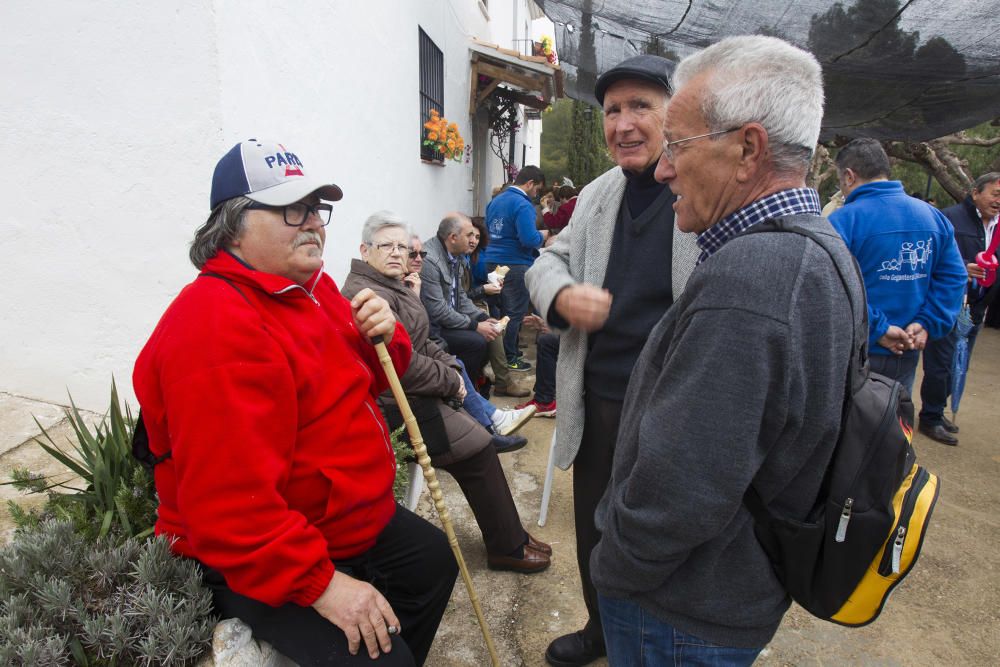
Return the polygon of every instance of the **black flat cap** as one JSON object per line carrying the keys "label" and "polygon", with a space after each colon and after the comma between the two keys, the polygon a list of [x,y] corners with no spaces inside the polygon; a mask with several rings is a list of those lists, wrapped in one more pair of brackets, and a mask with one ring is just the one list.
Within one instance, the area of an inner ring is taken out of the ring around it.
{"label": "black flat cap", "polygon": [[605,72],[598,79],[595,86],[595,95],[599,103],[603,105],[604,96],[607,90],[613,83],[625,79],[639,79],[659,85],[670,93],[670,78],[675,68],[675,63],[665,58],[654,55],[640,55],[628,59]]}

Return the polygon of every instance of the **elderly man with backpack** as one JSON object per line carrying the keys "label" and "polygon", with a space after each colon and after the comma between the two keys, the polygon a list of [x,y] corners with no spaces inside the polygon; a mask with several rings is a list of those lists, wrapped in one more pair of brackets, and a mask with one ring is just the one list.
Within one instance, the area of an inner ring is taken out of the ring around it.
{"label": "elderly man with backpack", "polygon": [[[820,217],[819,195],[804,182],[819,134],[824,102],[821,66],[812,55],[770,36],[731,37],[682,60],[673,76],[674,95],[667,108],[664,149],[655,175],[678,196],[674,208],[680,230],[697,233],[701,255],[684,291],[650,333],[627,388],[609,487],[595,513],[602,537],[591,558],[610,664],[676,664],[676,660],[701,660],[703,664],[750,665],[773,636],[791,600],[754,532],[754,519],[743,496],[753,488],[766,506],[804,520],[819,492],[837,439],[854,332],[860,316],[850,305],[863,299],[860,278],[851,272],[841,277],[838,265],[851,266],[850,254],[830,224]],[[811,233],[746,233],[776,220]]]}

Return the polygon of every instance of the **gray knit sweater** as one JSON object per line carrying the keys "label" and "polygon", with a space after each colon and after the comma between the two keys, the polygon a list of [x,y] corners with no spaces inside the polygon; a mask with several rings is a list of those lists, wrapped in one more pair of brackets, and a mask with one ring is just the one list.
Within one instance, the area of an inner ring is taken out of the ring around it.
{"label": "gray knit sweater", "polygon": [[[694,270],[683,294],[653,330],[636,365],[627,392],[609,487],[595,515],[603,537],[592,555],[593,582],[603,595],[631,599],[676,628],[722,646],[762,647],[771,639],[790,602],[754,535],[751,516],[741,503],[745,491],[752,482],[764,501],[777,512],[802,519],[812,505],[837,438],[853,331],[850,303],[829,255],[815,242],[795,233],[748,234],[734,239]],[[827,221],[815,218],[815,228],[840,240]],[[843,242],[836,245],[844,267],[852,264]],[[852,289],[859,295],[861,287],[851,272]]]}

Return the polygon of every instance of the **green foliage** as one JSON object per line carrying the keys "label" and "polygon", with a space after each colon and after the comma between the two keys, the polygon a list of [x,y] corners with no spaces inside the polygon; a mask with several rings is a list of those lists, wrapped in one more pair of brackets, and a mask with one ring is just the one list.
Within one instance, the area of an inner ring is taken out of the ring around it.
{"label": "green foliage", "polygon": [[541,167],[549,183],[558,183],[564,175],[569,177],[576,187],[581,187],[612,167],[614,163],[607,150],[603,134],[603,112],[582,101],[563,99],[558,101],[543,115],[543,130],[541,148]]}
{"label": "green foliage", "polygon": [[211,616],[211,593],[201,585],[201,574],[195,562],[172,556],[166,539],[129,538],[118,544],[111,536],[93,539],[78,532],[73,522],[48,520],[29,531],[18,531],[12,544],[0,551],[0,665],[183,665],[192,663],[209,645],[216,619]]}
{"label": "green foliage", "polygon": [[42,434],[36,441],[42,449],[80,478],[82,489],[20,469],[14,471],[12,485],[28,493],[49,493],[49,499],[40,514],[11,509],[11,514],[20,529],[35,527],[44,518],[57,518],[70,521],[80,532],[102,537],[111,533],[123,537],[148,535],[152,533],[157,503],[153,481],[132,454],[131,443],[136,423],[127,405],[123,408],[119,401],[116,386],[112,383],[110,408],[93,430],[73,402],[65,411],[77,438],[70,451],[61,448],[40,423],[36,422]]}
{"label": "green foliage", "polygon": [[390,440],[396,457],[396,476],[393,485],[393,495],[397,502],[405,503],[405,495],[410,482],[408,463],[414,456],[413,451],[408,441],[402,437],[405,430],[405,424],[390,433]]}
{"label": "green foliage", "polygon": [[553,184],[561,182],[563,177],[568,175],[568,152],[569,154],[573,101],[568,98],[563,98],[554,102],[552,106],[543,113],[543,130],[541,138],[541,150],[540,167],[545,175],[548,183]]}
{"label": "green foliage", "polygon": [[571,149],[569,164],[570,177],[580,188],[612,167],[614,163],[607,150],[603,128],[603,111],[581,101],[575,101],[573,119],[573,142]]}

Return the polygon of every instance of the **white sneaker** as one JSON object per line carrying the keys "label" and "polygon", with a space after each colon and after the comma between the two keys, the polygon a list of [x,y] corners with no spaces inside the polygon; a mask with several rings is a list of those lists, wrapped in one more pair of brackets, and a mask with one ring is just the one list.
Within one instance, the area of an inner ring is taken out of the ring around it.
{"label": "white sneaker", "polygon": [[533,405],[531,405],[519,410],[515,409],[497,409],[491,417],[495,430],[498,434],[506,436],[515,432],[535,414],[537,408]]}

